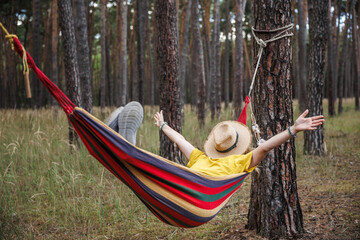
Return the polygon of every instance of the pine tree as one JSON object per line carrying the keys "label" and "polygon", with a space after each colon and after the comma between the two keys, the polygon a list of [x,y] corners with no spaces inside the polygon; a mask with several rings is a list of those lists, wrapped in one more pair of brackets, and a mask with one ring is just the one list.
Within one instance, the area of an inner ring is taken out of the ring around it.
{"label": "pine tree", "polygon": [[[156,51],[158,70],[158,75],[160,83],[160,109],[163,110],[165,120],[172,128],[181,133],[181,119],[180,102],[179,79],[179,64],[178,41],[176,2],[175,1],[161,0],[156,0],[154,4],[154,15],[156,23],[155,25],[157,34],[156,43]],[[160,132],[160,154],[164,157],[179,163],[184,164],[181,153],[177,146],[164,134]]]}
{"label": "pine tree", "polygon": [[[248,218],[248,229],[254,229],[266,238],[278,238],[282,236],[291,237],[303,232],[303,218],[297,191],[296,176],[295,151],[294,138],[271,151],[261,163],[257,171],[252,172],[251,197]],[[256,77],[253,96],[254,113],[262,133],[262,138],[267,139],[285,130],[293,124],[291,68],[291,39],[287,37],[268,43],[263,52],[259,68]],[[252,1],[253,20],[254,28],[262,30],[271,30],[285,26],[291,23],[291,0],[281,1],[271,5],[265,0]],[[253,56],[257,56],[259,47],[254,40],[253,45]],[[268,34],[257,33],[259,38],[268,38]]]}
{"label": "pine tree", "polygon": [[[318,115],[323,115],[323,108],[322,104],[323,98],[323,92],[325,77],[325,62],[326,46],[328,38],[328,10],[329,6],[328,1],[314,1],[309,3],[309,37],[310,45],[308,63],[307,95],[307,107],[309,110],[309,116]],[[317,130],[304,133],[304,153],[314,155],[321,155],[325,153],[324,138],[323,125],[320,125]]]}

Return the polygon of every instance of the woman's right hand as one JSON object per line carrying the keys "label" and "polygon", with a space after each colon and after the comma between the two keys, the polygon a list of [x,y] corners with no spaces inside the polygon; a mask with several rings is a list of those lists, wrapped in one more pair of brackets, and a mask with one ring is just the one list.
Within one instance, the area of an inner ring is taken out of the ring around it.
{"label": "woman's right hand", "polygon": [[164,123],[163,111],[161,110],[160,112],[156,112],[154,116],[155,124],[156,126],[160,127],[162,123]]}

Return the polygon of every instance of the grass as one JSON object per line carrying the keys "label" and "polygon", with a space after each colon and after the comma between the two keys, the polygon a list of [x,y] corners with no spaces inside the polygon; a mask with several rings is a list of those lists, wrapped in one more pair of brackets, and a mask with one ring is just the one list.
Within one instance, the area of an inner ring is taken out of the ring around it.
{"label": "grass", "polygon": [[[67,141],[68,122],[64,114],[60,113],[55,117],[51,108],[41,110],[0,110],[0,239],[24,238],[61,239],[198,239],[259,237],[253,232],[244,229],[249,199],[250,178],[247,178],[242,187],[218,216],[207,224],[194,229],[180,229],[165,225],[152,215],[130,190],[89,155],[84,147],[70,146]],[[353,100],[347,100],[344,105],[344,111],[342,115],[326,119],[326,145],[329,153],[322,157],[307,156],[302,154],[303,137],[301,133],[296,141],[298,186],[306,229],[310,237],[323,238],[355,238],[359,236],[360,177],[359,173],[360,153],[360,113],[353,110]],[[201,148],[208,134],[216,122],[207,118],[205,127],[199,128],[194,111],[186,106],[183,133],[190,142]],[[144,121],[138,132],[137,140],[140,147],[155,153],[159,151],[159,133],[153,122],[151,109],[146,106]],[[232,119],[230,109],[223,112],[220,120]],[[100,116],[99,109],[95,109],[95,115]],[[108,116],[112,109],[107,109]]]}

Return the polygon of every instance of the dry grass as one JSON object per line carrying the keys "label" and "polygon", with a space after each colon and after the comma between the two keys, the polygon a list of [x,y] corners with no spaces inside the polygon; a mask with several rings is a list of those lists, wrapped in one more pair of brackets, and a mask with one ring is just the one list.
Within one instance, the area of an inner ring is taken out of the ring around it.
{"label": "dry grass", "polygon": [[[24,238],[57,239],[145,239],[203,239],[224,238],[228,239],[247,238],[260,238],[253,232],[244,229],[249,199],[250,177],[246,180],[243,186],[215,219],[204,225],[195,229],[180,229],[163,224],[148,211],[132,192],[107,171],[87,153],[84,147],[77,149],[67,143],[67,121],[65,115],[60,112],[56,120],[51,109],[37,110],[0,110],[0,239]],[[298,186],[307,234],[303,238],[359,238],[360,171],[360,113],[353,110],[353,101],[345,102],[344,112],[340,117],[328,118],[325,126],[328,154],[323,157],[303,156],[302,151],[302,134],[297,139],[297,164]],[[198,127],[195,113],[187,106],[183,132],[188,140],[200,148],[214,124],[208,117],[205,128]],[[144,123],[138,131],[138,145],[157,154],[159,145],[158,130],[153,124],[151,108],[146,108]],[[221,120],[232,119],[229,109],[222,114]],[[101,116],[96,108],[95,115]]]}

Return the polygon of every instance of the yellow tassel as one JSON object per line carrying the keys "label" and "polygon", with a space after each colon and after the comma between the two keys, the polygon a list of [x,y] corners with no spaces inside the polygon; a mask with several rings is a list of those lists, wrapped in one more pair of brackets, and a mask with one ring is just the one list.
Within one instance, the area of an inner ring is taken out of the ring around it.
{"label": "yellow tassel", "polygon": [[25,85],[27,98],[31,98],[32,97],[31,93],[29,77],[29,69],[27,61],[27,57],[25,48],[23,46],[23,72],[25,81]]}
{"label": "yellow tassel", "polygon": [[26,72],[24,76],[25,78],[25,82],[26,92],[27,98],[31,98],[32,97],[31,92],[30,85],[29,76],[29,72]]}

